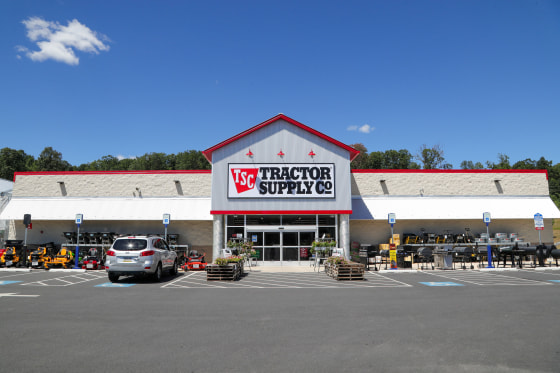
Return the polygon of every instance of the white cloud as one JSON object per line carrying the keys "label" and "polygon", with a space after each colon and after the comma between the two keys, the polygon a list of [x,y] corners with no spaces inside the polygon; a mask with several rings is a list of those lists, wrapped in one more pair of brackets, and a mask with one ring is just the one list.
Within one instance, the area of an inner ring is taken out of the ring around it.
{"label": "white cloud", "polygon": [[97,54],[101,51],[107,51],[111,48],[106,44],[109,40],[106,36],[93,31],[86,26],[75,19],[69,22],[67,26],[63,26],[57,22],[50,22],[37,17],[30,17],[29,19],[22,21],[27,30],[27,37],[40,48],[36,51],[31,51],[27,48],[22,46],[16,46],[17,51],[23,53],[32,60],[41,62],[50,59],[72,65],[79,65],[79,59],[74,52],[77,51]]}
{"label": "white cloud", "polygon": [[358,131],[362,133],[369,133],[373,131],[376,128],[367,124],[364,124],[364,125],[358,128]]}
{"label": "white cloud", "polygon": [[138,157],[134,156],[129,156],[127,157],[123,155],[120,154],[115,157],[119,160],[119,161],[125,159],[135,159]]}
{"label": "white cloud", "polygon": [[361,126],[353,125],[348,127],[347,130],[350,131],[357,131],[363,133],[369,133],[375,130],[375,127],[371,126],[367,124],[365,124]]}

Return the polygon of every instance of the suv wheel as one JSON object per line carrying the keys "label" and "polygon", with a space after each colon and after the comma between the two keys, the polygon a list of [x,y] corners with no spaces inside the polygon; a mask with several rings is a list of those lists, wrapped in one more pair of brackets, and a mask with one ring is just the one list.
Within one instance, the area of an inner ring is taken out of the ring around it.
{"label": "suv wheel", "polygon": [[178,271],[178,264],[176,260],[175,259],[173,266],[170,271],[170,275],[173,276],[177,275]]}
{"label": "suv wheel", "polygon": [[154,274],[154,280],[157,282],[161,282],[162,278],[162,268],[161,263],[159,263]]}
{"label": "suv wheel", "polygon": [[109,273],[108,276],[110,281],[114,283],[114,282],[118,282],[119,277],[120,276],[114,273]]}

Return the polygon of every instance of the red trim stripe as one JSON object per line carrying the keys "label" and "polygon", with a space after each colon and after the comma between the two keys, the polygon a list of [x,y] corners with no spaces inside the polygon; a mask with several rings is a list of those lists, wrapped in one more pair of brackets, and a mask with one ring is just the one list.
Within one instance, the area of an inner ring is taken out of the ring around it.
{"label": "red trim stripe", "polygon": [[516,169],[502,169],[498,170],[482,169],[479,170],[467,169],[404,169],[352,169],[351,172],[354,173],[546,173],[548,170],[538,170]]}
{"label": "red trim stripe", "polygon": [[246,210],[233,211],[221,210],[211,210],[209,214],[216,215],[230,215],[234,214],[239,215],[265,215],[269,214],[278,215],[308,215],[323,214],[321,215],[330,214],[352,214],[352,210],[288,210],[264,210],[260,211]]}
{"label": "red trim stripe", "polygon": [[423,174],[421,173],[430,174],[443,174],[447,173],[454,174],[460,173],[483,174],[490,174],[494,173],[496,174],[503,173],[516,174],[514,173],[523,174],[528,174],[535,173],[533,174],[545,173],[547,181],[548,179],[548,171],[541,169],[537,170],[517,169],[504,169],[496,170],[484,169],[480,170],[466,169],[453,169],[449,170],[441,169],[352,169],[351,172],[356,174],[363,173],[368,173],[372,174],[379,173],[414,173]]}
{"label": "red trim stripe", "polygon": [[14,172],[14,182],[16,177],[16,176],[20,175],[24,176],[29,175],[94,175],[117,174],[185,174],[211,174],[213,170],[117,170],[113,171],[36,171]]}

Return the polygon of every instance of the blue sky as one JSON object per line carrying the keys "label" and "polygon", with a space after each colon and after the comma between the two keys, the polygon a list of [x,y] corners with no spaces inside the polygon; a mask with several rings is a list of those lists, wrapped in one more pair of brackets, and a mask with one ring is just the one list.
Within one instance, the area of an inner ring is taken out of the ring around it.
{"label": "blue sky", "polygon": [[462,160],[497,162],[499,153],[509,156],[511,163],[528,158],[560,162],[560,2],[555,0],[507,0],[263,1],[137,1],[3,0],[0,5],[0,148],[22,149],[36,158],[47,145],[52,147],[74,166],[107,156],[132,157],[152,152],[175,153],[187,150],[204,150],[281,112],[346,144],[363,143],[369,151],[408,149],[413,155],[424,145],[441,147],[446,161],[458,169]]}

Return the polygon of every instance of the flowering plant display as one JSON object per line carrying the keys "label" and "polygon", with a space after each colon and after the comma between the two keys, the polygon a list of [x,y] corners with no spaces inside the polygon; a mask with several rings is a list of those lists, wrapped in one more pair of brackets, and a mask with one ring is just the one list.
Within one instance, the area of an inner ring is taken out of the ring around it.
{"label": "flowering plant display", "polygon": [[327,260],[328,263],[333,264],[338,264],[336,265],[343,264],[347,264],[351,263],[344,258],[342,257],[329,257]]}
{"label": "flowering plant display", "polygon": [[230,263],[238,263],[243,261],[245,259],[241,256],[230,256],[232,257],[225,258],[219,257],[214,260],[214,263],[218,265],[226,265]]}
{"label": "flowering plant display", "polygon": [[255,254],[256,252],[253,248],[253,243],[251,242],[245,242],[241,244],[241,246],[240,253],[245,254]]}
{"label": "flowering plant display", "polygon": [[245,259],[241,256],[232,256],[228,258],[226,258],[228,261],[228,263],[236,263],[241,262]]}
{"label": "flowering plant display", "polygon": [[218,265],[227,265],[229,263],[227,258],[223,258],[219,257],[214,260],[214,263]]}

